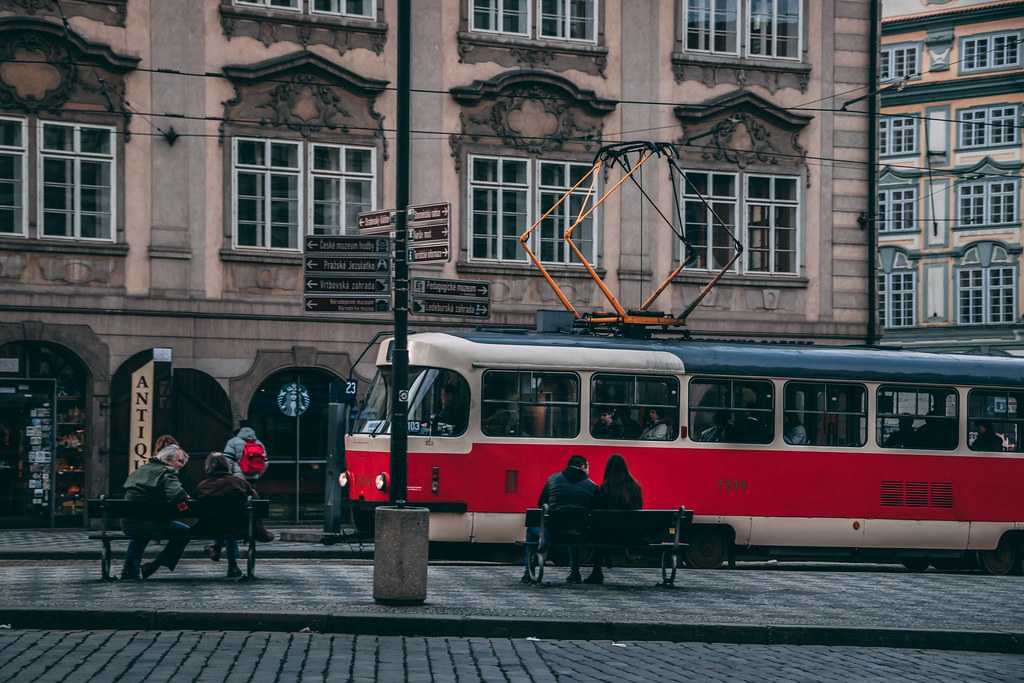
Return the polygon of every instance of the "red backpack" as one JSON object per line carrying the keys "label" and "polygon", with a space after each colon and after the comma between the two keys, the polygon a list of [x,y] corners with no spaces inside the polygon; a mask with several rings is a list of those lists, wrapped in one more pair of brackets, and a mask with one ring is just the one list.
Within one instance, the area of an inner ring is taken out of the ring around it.
{"label": "red backpack", "polygon": [[265,472],[267,467],[267,456],[264,448],[258,441],[246,441],[245,445],[243,449],[239,464],[242,473],[247,477],[257,478]]}

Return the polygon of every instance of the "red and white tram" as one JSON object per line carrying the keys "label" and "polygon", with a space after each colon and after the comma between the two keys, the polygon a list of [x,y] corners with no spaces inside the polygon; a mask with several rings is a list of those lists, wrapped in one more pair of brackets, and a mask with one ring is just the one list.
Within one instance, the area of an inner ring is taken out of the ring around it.
{"label": "red and white tram", "polygon": [[[889,558],[921,570],[931,562],[975,552],[985,570],[998,574],[1019,570],[1024,547],[1024,360],[847,348],[743,344],[559,334],[468,332],[411,335],[408,501],[431,508],[430,540],[506,544],[522,538],[524,509],[535,505],[544,480],[576,452],[589,458],[591,477],[600,483],[607,458],[615,452],[624,456],[643,489],[646,507],[668,509],[683,505],[696,511],[688,564],[714,568],[738,550]],[[357,506],[372,507],[389,498],[389,342],[379,351],[377,376],[346,440],[346,494]]]}

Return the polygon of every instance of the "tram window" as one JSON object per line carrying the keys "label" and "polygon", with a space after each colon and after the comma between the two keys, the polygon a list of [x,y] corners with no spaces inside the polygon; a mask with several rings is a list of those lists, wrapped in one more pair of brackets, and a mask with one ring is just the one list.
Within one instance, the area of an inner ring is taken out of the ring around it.
{"label": "tram window", "polygon": [[460,374],[452,370],[433,368],[426,368],[416,373],[410,387],[408,423],[408,432],[410,436],[430,436],[451,437],[460,436],[465,432],[468,422],[470,395],[468,383]]}
{"label": "tram window", "polygon": [[784,402],[784,437],[787,444],[800,445],[855,447],[865,446],[867,438],[867,401],[865,388],[859,385],[789,382],[785,385]]}
{"label": "tram window", "polygon": [[879,445],[886,448],[952,450],[958,446],[958,397],[954,388],[924,388],[884,385],[877,390],[877,439]]}
{"label": "tram window", "polygon": [[689,383],[690,431],[693,441],[709,442],[764,444],[772,442],[774,436],[773,397],[773,385],[768,381],[694,378]]}
{"label": "tram window", "polygon": [[640,377],[629,375],[613,375],[603,374],[593,376],[591,387],[591,435],[597,439],[674,440],[678,434],[679,395],[677,379],[670,377]]}
{"label": "tram window", "polygon": [[1022,441],[1024,437],[1024,392],[1016,392],[1001,390],[975,390],[970,391],[968,398],[968,444],[971,450],[986,452],[1024,452]]}
{"label": "tram window", "polygon": [[487,436],[554,438],[575,438],[579,433],[579,379],[575,374],[544,372],[490,370],[483,375],[482,432]]}

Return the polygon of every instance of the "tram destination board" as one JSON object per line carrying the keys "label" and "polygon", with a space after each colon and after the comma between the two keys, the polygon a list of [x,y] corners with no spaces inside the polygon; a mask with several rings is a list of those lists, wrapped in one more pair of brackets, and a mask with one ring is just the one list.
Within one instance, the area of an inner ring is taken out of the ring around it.
{"label": "tram destination board", "polygon": [[304,310],[313,313],[386,313],[390,308],[390,299],[386,297],[330,296],[308,296],[304,297]]}

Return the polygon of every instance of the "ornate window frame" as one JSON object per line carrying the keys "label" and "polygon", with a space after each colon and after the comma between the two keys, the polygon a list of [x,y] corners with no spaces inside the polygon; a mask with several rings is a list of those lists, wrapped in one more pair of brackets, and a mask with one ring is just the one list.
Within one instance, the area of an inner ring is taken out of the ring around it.
{"label": "ornate window frame", "polygon": [[675,82],[680,83],[691,80],[699,81],[710,87],[727,83],[739,86],[759,85],[774,93],[785,88],[795,88],[805,93],[809,83],[812,66],[807,59],[807,48],[809,41],[807,16],[810,0],[800,0],[800,17],[798,58],[788,58],[757,56],[749,54],[749,0],[737,0],[739,6],[747,11],[740,11],[737,20],[739,26],[737,52],[733,54],[688,50],[686,46],[686,0],[673,0],[674,10],[674,41],[670,59]]}
{"label": "ornate window frame", "polygon": [[[1016,322],[1019,316],[1018,294],[1019,286],[1019,267],[1017,255],[1003,244],[994,242],[976,242],[966,245],[961,251],[961,257],[953,267],[955,289],[954,293],[956,324],[966,326],[1010,324]],[[1002,310],[998,316],[994,315],[993,307],[1002,305]],[[1005,302],[1011,303],[1008,316],[1005,311]],[[1002,301],[994,300],[998,296]]]}
{"label": "ornate window frame", "polygon": [[597,0],[595,40],[591,41],[575,39],[565,39],[541,36],[539,22],[539,0],[528,0],[529,16],[529,28],[527,34],[513,34],[473,29],[470,14],[472,0],[457,0],[460,12],[458,30],[456,36],[459,59],[460,63],[473,64],[488,62],[511,68],[541,68],[562,73],[571,69],[591,75],[605,77],[609,52],[605,39],[607,3]]}
{"label": "ornate window frame", "polygon": [[[1019,130],[1021,123],[1021,109],[1018,103],[1009,102],[1001,104],[990,104],[960,108],[956,110],[957,132],[956,138],[957,146],[957,151],[972,151],[986,149],[1012,147],[1021,147],[1021,136]],[[967,126],[977,126],[982,132],[982,142],[977,144],[965,143],[965,133],[972,129]],[[998,127],[992,120],[994,110],[1012,110],[1012,115]],[[991,142],[997,127],[1003,128],[1005,132],[1012,134],[1014,139],[1008,142]],[[965,116],[976,117],[980,120],[970,121],[964,121]]]}
{"label": "ornate window frame", "polygon": [[223,33],[229,41],[236,37],[249,37],[258,40],[267,48],[278,42],[291,42],[306,48],[312,45],[326,45],[335,49],[341,54],[353,49],[367,49],[378,55],[382,54],[387,41],[388,25],[385,20],[385,0],[374,0],[375,14],[373,18],[332,13],[313,10],[313,0],[296,0],[298,8],[277,7],[273,8],[244,3],[239,0],[219,0],[219,17]]}
{"label": "ornate window frame", "polygon": [[0,231],[0,237],[9,237],[24,238],[28,237],[30,209],[29,200],[29,188],[30,184],[29,169],[29,142],[28,118],[8,115],[0,115],[0,122],[12,122],[17,124],[20,130],[20,145],[3,145],[0,140],[0,155],[9,156],[13,158],[16,165],[21,167],[15,170],[20,175],[21,191],[15,199],[21,203],[16,206],[3,208],[19,210],[21,215],[20,226],[15,225],[15,230],[9,231]]}
{"label": "ornate window frame", "polygon": [[[887,247],[880,250],[880,262],[883,271],[877,274],[878,309],[876,313],[882,326],[887,329],[897,329],[915,327],[918,322],[917,306],[918,302],[918,280],[916,268],[904,250]],[[900,309],[893,308],[893,296],[899,294]],[[906,318],[907,303],[909,303],[910,317]],[[899,288],[893,288],[898,284]]]}

